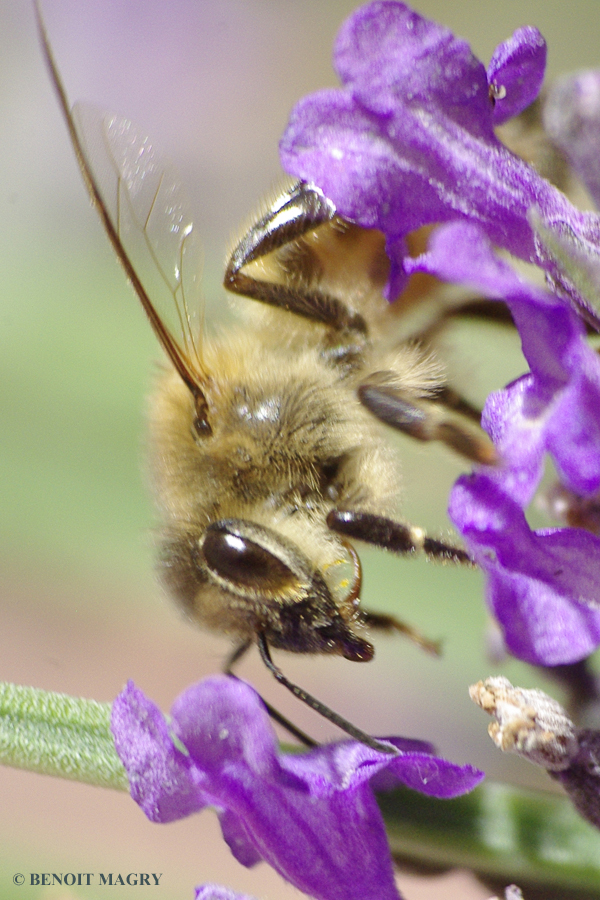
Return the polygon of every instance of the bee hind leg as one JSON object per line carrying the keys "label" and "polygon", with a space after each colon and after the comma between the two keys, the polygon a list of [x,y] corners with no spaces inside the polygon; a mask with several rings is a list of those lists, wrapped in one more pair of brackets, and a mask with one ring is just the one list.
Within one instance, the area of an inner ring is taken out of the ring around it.
{"label": "bee hind leg", "polygon": [[248,270],[251,264],[298,242],[306,235],[320,226],[331,222],[336,216],[335,208],[316,188],[299,181],[249,229],[234,249],[228,261],[223,283],[227,290],[289,311],[305,318],[325,324],[337,331],[353,331],[366,334],[367,326],[362,316],[350,310],[341,299],[310,285],[316,262],[306,248],[302,251],[297,247],[296,259],[289,255],[284,267],[288,277],[273,281],[250,274]]}

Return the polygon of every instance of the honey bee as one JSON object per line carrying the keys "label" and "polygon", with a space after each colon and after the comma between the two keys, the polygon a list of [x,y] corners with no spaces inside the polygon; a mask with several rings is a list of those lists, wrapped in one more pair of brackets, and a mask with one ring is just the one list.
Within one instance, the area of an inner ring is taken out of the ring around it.
{"label": "honey bee", "polygon": [[[361,566],[351,540],[359,540],[401,555],[420,551],[435,559],[471,563],[464,550],[433,538],[398,517],[399,476],[397,459],[388,439],[389,426],[421,440],[440,440],[468,458],[489,463],[494,452],[485,436],[465,420],[470,412],[446,386],[442,369],[428,349],[398,337],[397,308],[382,297],[389,270],[382,233],[347,222],[317,187],[304,183],[290,184],[266,205],[231,253],[225,272],[224,287],[247,299],[239,324],[212,338],[202,334],[199,280],[199,244],[183,189],[145,135],[129,121],[79,103],[71,110],[37,10],[44,52],[86,185],[111,242],[168,359],[152,398],[150,418],[150,457],[153,486],[162,524],[158,569],[171,594],[194,622],[230,637],[235,646],[226,671],[255,643],[269,671],[298,697],[354,737],[380,749],[387,749],[286,678],[271,659],[271,648],[299,653],[333,654],[355,661],[369,661],[375,653],[367,629],[398,630],[431,648],[427,641],[395,617],[365,610],[360,604]],[[269,707],[273,716],[306,743],[311,740]]]}

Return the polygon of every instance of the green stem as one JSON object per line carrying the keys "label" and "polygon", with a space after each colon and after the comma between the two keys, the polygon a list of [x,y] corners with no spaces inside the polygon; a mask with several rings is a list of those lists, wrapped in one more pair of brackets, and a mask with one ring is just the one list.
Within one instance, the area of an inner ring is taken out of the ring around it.
{"label": "green stem", "polygon": [[453,800],[439,800],[405,789],[379,794],[377,800],[383,813],[392,852],[399,859],[429,866],[468,868],[482,876],[510,883],[542,887],[547,891],[558,890],[561,897],[600,897],[600,833],[577,814],[567,797],[561,794],[536,792],[485,781],[471,793]]}
{"label": "green stem", "polygon": [[0,764],[124,791],[129,789],[126,773],[116,753],[110,727],[111,704],[98,702],[6,683],[0,683]]}

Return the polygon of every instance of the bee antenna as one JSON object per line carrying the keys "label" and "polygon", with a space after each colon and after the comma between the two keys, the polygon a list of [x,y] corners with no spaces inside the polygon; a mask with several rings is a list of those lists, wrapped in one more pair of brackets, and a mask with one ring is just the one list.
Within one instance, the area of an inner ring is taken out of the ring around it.
{"label": "bee antenna", "polygon": [[258,647],[262,660],[275,679],[316,712],[337,726],[351,737],[374,750],[388,754],[397,754],[397,749],[389,744],[379,741],[355,726],[314,697],[302,688],[290,681],[272,661],[269,647],[264,632],[259,632],[257,636]]}

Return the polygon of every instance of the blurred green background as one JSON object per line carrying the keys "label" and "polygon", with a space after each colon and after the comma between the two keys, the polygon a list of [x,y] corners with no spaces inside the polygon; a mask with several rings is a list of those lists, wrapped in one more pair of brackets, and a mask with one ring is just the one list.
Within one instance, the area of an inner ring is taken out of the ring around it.
{"label": "blurred green background", "polygon": [[[153,510],[143,482],[145,404],[159,350],[90,207],[41,57],[29,2],[0,0],[0,173],[0,679],[110,701],[131,677],[166,710],[184,686],[220,668],[228,643],[202,634],[184,623],[154,581],[152,555]],[[228,242],[262,196],[281,178],[276,145],[293,103],[305,93],[336,82],[330,64],[332,39],[355,2],[225,0],[48,0],[43,4],[49,33],[71,100],[84,98],[139,122],[176,166],[189,189],[205,248],[204,283],[210,327],[227,307],[220,280]],[[337,660],[279,657],[288,675],[368,731],[428,738],[455,761],[478,764],[494,778],[552,787],[527,764],[495,752],[486,734],[487,720],[468,700],[467,685],[499,670],[525,686],[541,685],[539,675],[514,663],[497,666],[485,660],[484,635],[487,625],[480,574],[364,552],[364,599],[372,608],[393,611],[445,645],[443,660],[433,660],[400,639],[379,639],[376,660],[366,668]],[[11,885],[15,872],[163,872],[161,897],[192,897],[192,885],[213,879],[264,898],[298,896],[263,866],[248,873],[230,859],[211,813],[163,828],[150,825],[126,797],[4,768],[0,773],[0,898],[95,896],[91,888],[58,892]],[[522,24],[537,24],[549,43],[549,75],[599,62],[600,6],[595,0],[466,3],[422,0],[415,7],[467,37],[485,63],[496,45]],[[403,443],[406,516],[436,533],[447,533],[446,495],[462,465],[444,450]],[[515,335],[464,328],[448,351],[448,364],[458,383],[479,397],[523,371]],[[324,737],[332,731],[278,689],[256,658],[246,660],[240,672],[313,735]],[[439,896],[439,889],[404,877],[408,897]],[[486,889],[462,887],[460,897],[487,897]],[[142,890],[113,888],[116,897]]]}

